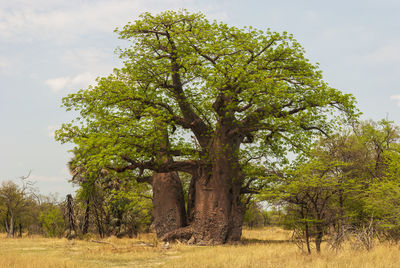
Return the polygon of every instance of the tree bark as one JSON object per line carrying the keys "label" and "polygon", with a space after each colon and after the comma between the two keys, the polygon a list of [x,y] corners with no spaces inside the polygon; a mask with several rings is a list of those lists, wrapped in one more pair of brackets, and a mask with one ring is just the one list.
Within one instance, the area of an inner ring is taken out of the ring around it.
{"label": "tree bark", "polygon": [[310,239],[310,235],[308,222],[305,222],[305,237],[307,250],[308,254],[311,254]]}
{"label": "tree bark", "polygon": [[186,218],[185,203],[181,182],[177,172],[172,172],[168,173],[157,173],[152,176],[153,194],[153,210],[154,224],[157,236],[158,237],[162,237],[167,233],[179,228],[186,226],[187,222]]}
{"label": "tree bark", "polygon": [[89,219],[90,213],[90,200],[89,197],[86,201],[86,206],[84,222],[82,233],[83,235],[87,234],[89,226],[89,221],[90,217]]}
{"label": "tree bark", "polygon": [[14,237],[14,218],[13,213],[10,213],[10,217],[8,229],[7,237],[10,238]]}
{"label": "tree bark", "polygon": [[18,235],[21,239],[22,237],[22,231],[23,227],[22,229],[22,225],[23,224],[19,223],[19,235]]}
{"label": "tree bark", "polygon": [[320,223],[317,223],[316,228],[317,234],[315,239],[316,249],[316,250],[319,254],[321,250],[321,246],[323,235],[323,229]]}
{"label": "tree bark", "polygon": [[304,220],[304,225],[305,227],[304,232],[306,245],[308,254],[311,254],[310,239],[310,233],[309,226],[308,222],[306,218],[305,207],[306,206],[302,205],[301,208],[300,214],[302,219]]}
{"label": "tree bark", "polygon": [[76,229],[74,217],[73,204],[73,198],[71,194],[68,194],[67,197],[67,210],[69,226],[69,233],[67,234],[67,238],[70,239],[75,238],[76,236]]}
{"label": "tree bark", "polygon": [[193,226],[193,238],[196,244],[221,244],[229,242],[240,241],[244,212],[244,207],[240,201],[240,188],[235,186],[230,180],[231,176],[226,173],[230,173],[229,166],[223,166],[215,165],[211,176],[206,172],[196,184],[195,203]]}
{"label": "tree bark", "polygon": [[235,242],[240,240],[245,209],[240,199],[240,194],[242,179],[240,168],[237,156],[240,142],[234,139],[229,139],[217,132],[210,148],[210,152],[212,160],[209,166],[199,168],[198,175],[194,176],[194,190],[190,194],[190,199],[188,203],[188,209],[194,202],[193,216],[188,216],[192,221],[190,226],[167,234],[163,237],[164,240],[183,239],[190,239],[191,243],[207,245],[221,244]]}
{"label": "tree bark", "polygon": [[8,214],[7,212],[6,218],[4,220],[4,227],[8,235],[9,232],[8,219]]}
{"label": "tree bark", "polygon": [[98,232],[101,238],[104,238],[104,233],[102,219],[101,219],[99,214],[98,211],[97,207],[95,205],[94,210],[95,216],[97,228],[98,230]]}
{"label": "tree bark", "polygon": [[195,201],[196,187],[196,183],[198,179],[198,174],[192,174],[192,179],[191,179],[188,191],[187,202],[187,211],[186,209],[187,221],[188,225],[189,225],[193,222],[194,216]]}

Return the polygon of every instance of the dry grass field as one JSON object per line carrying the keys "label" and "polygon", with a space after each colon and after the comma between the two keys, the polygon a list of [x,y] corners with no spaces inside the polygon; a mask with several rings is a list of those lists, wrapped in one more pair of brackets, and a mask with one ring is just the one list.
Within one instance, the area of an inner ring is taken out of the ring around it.
{"label": "dry grass field", "polygon": [[166,250],[163,243],[157,243],[153,234],[143,234],[134,239],[125,239],[109,238],[100,241],[96,239],[80,240],[54,239],[38,237],[31,237],[11,239],[7,239],[4,234],[0,234],[0,267],[38,267],[42,268],[51,267],[294,267],[298,268],[305,267],[366,267],[400,267],[400,245],[378,244],[372,251],[354,250],[348,248],[338,252],[334,252],[324,247],[321,254],[314,253],[310,255],[302,253],[295,244],[289,241],[291,233],[277,228],[267,228],[260,230],[243,230],[243,243],[236,245],[229,245],[210,247],[189,246],[177,243],[171,245]]}

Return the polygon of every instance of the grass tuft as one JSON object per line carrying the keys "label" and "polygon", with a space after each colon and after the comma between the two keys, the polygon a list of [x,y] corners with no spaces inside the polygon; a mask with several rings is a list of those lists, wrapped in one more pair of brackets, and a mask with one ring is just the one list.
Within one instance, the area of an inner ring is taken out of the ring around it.
{"label": "grass tuft", "polygon": [[325,247],[320,255],[315,253],[309,255],[301,252],[295,244],[290,241],[290,232],[277,228],[263,228],[265,229],[243,230],[243,242],[236,245],[226,245],[210,247],[189,246],[181,243],[171,244],[169,249],[165,249],[162,243],[158,243],[153,234],[141,234],[135,239],[124,238],[120,239],[113,237],[101,240],[89,238],[85,240],[75,240],[44,238],[37,236],[23,238],[7,239],[4,234],[0,234],[0,267],[36,267],[40,268],[55,267],[160,267],[260,267],[294,267],[298,268],[307,267],[330,267],[334,268],[351,267],[357,268],[400,267],[400,246],[381,243],[370,251],[359,250],[355,251],[349,245],[342,250],[337,252],[332,251]]}

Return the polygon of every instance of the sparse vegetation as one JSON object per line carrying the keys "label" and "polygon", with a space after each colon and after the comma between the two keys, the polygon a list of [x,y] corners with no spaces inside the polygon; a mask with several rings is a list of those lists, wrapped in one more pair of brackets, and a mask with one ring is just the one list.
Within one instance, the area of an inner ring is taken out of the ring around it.
{"label": "sparse vegetation", "polygon": [[[277,268],[282,267],[294,267],[299,268],[306,267],[369,268],[383,267],[387,268],[400,266],[399,244],[379,243],[371,251],[363,250],[352,249],[348,243],[341,251],[331,251],[328,247],[319,254],[308,255],[300,251],[295,243],[291,242],[291,232],[277,227],[269,227],[260,229],[244,229],[242,243],[234,245],[214,246],[190,246],[178,243],[171,243],[168,248],[164,248],[164,243],[155,243],[155,234],[141,234],[132,239],[126,238],[119,239],[114,237],[98,240],[72,240],[52,238],[44,238],[40,236],[34,236],[15,239],[7,239],[5,234],[0,234],[0,267],[22,267],[26,268],[37,267],[43,268],[52,267],[183,267],[269,267]],[[97,243],[91,241],[100,241],[106,243]]]}

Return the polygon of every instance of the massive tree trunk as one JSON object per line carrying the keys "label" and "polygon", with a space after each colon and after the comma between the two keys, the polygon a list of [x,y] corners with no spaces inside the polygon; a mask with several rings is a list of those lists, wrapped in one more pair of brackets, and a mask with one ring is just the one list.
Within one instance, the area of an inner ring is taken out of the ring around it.
{"label": "massive tree trunk", "polygon": [[244,206],[241,202],[240,197],[241,184],[242,180],[240,168],[237,156],[239,148],[239,142],[234,138],[229,138],[224,135],[227,131],[222,127],[215,135],[210,152],[212,159],[210,168],[202,169],[202,175],[196,184],[195,206],[193,228],[193,237],[196,243],[205,244],[220,244],[228,242],[240,241],[244,211]]}
{"label": "massive tree trunk", "polygon": [[197,181],[196,186],[195,204],[194,217],[192,225],[193,235],[192,242],[199,244],[221,244],[240,240],[243,221],[244,207],[240,201],[240,189],[233,183],[229,181],[229,168],[225,167],[217,166],[211,176],[206,173]]}
{"label": "massive tree trunk", "polygon": [[191,219],[191,224],[184,228],[170,232],[163,237],[164,240],[183,239],[190,239],[190,243],[208,245],[225,243],[239,241],[241,236],[242,227],[245,208],[240,199],[242,180],[242,176],[237,156],[240,143],[233,138],[229,139],[217,132],[210,147],[211,161],[209,166],[204,166],[198,170],[198,174],[193,176],[191,185],[194,184],[194,187],[190,187],[188,206],[189,219]]}
{"label": "massive tree trunk", "polygon": [[168,173],[157,173],[152,176],[153,194],[153,210],[154,224],[157,235],[158,238],[173,230],[186,226],[187,221],[186,219],[185,202],[181,182],[177,172],[172,172]]}
{"label": "massive tree trunk", "polygon": [[[186,226],[187,222],[185,207],[185,201],[181,181],[177,172],[169,172],[167,173],[156,173],[152,176],[151,181],[153,193],[153,215],[154,219],[153,223],[156,231],[157,237],[162,237],[167,233],[180,228]],[[163,150],[157,155],[157,160],[160,164],[165,163],[169,163],[173,161],[172,157],[166,152],[169,147],[169,140],[167,128],[161,124],[156,127],[155,131],[159,131],[163,134],[164,139],[160,141],[160,146]]]}
{"label": "massive tree trunk", "polygon": [[193,222],[194,216],[195,202],[196,188],[196,184],[198,180],[200,174],[197,174],[193,173],[192,176],[189,187],[187,197],[187,208],[186,212],[187,218],[187,224],[189,225]]}

